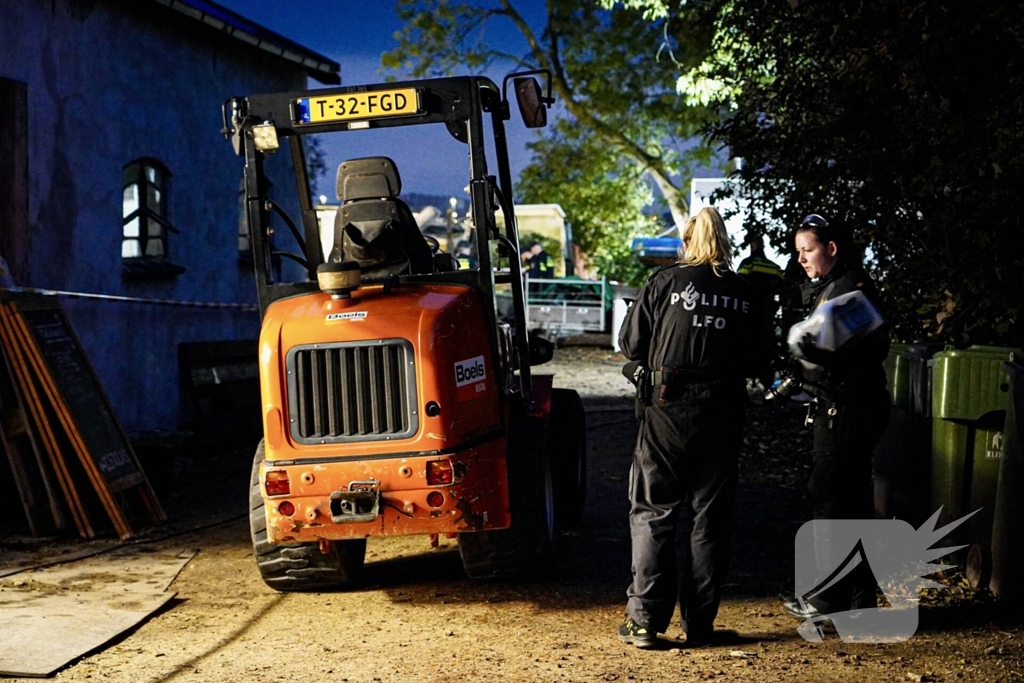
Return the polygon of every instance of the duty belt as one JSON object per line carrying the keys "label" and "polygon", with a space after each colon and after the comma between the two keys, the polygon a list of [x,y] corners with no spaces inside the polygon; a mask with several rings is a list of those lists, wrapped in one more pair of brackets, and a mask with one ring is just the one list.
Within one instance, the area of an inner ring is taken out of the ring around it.
{"label": "duty belt", "polygon": [[711,374],[705,371],[682,368],[675,368],[663,366],[661,369],[653,371],[647,373],[648,380],[651,386],[671,386],[682,383],[688,383],[709,382],[721,378],[711,376]]}
{"label": "duty belt", "polygon": [[658,370],[649,372],[648,375],[654,397],[661,401],[671,400],[679,395],[680,389],[686,385],[713,382],[718,381],[721,377],[713,377],[705,371],[663,366]]}

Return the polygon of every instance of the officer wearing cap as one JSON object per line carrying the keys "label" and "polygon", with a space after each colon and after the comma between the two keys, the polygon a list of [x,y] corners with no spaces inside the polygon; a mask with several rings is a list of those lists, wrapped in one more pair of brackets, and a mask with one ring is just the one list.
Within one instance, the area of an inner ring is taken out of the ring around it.
{"label": "officer wearing cap", "polygon": [[540,242],[534,241],[529,246],[529,273],[531,278],[540,278],[545,279],[554,277],[554,264],[553,260],[543,247]]}
{"label": "officer wearing cap", "polygon": [[543,290],[549,283],[536,282],[536,280],[545,280],[554,278],[554,263],[548,253],[543,249],[543,245],[537,241],[532,241],[522,253],[526,268],[527,275],[529,282],[529,293],[536,294]]}
{"label": "officer wearing cap", "polygon": [[[679,263],[658,270],[648,279],[624,320],[619,342],[624,355],[648,368],[641,382],[648,391],[630,473],[629,491],[633,581],[627,590],[626,618],[617,631],[620,640],[642,648],[656,647],[658,633],[666,632],[677,601],[681,606],[683,630],[690,646],[710,642],[730,559],[731,531],[744,408],[747,403],[744,378],[756,376],[769,357],[768,345],[759,335],[763,327],[755,288],[731,270],[731,248],[724,222],[716,209],[708,207],[686,222],[682,234],[685,252]],[[687,563],[676,564],[676,525],[688,530]]]}

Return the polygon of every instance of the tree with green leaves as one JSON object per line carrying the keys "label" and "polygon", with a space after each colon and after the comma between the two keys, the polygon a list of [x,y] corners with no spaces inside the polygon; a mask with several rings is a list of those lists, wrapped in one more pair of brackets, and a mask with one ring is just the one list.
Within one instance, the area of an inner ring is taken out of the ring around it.
{"label": "tree with green leaves", "polygon": [[[396,36],[399,46],[384,56],[384,67],[410,71],[416,77],[440,75],[499,66],[514,70],[545,68],[552,72],[552,88],[560,111],[584,135],[627,161],[640,173],[653,180],[677,223],[681,224],[688,212],[684,182],[691,162],[709,163],[710,147],[686,145],[715,115],[705,107],[687,107],[674,89],[680,63],[699,62],[707,43],[698,29],[686,33],[669,25],[682,19],[661,20],[653,29],[686,38],[672,38],[666,50],[661,38],[651,38],[651,24],[629,10],[567,0],[547,0],[543,26],[532,26],[513,0],[481,0],[461,3],[448,0],[398,0],[398,14],[405,26]],[[526,50],[522,55],[486,41],[487,29],[503,21],[521,34]],[[564,132],[550,135],[547,143],[535,149],[550,153],[565,139]],[[588,184],[619,181],[595,172],[589,174]],[[535,186],[533,196],[552,202]],[[533,164],[546,165],[548,160],[538,155]],[[590,189],[580,186],[580,200]],[[560,191],[566,196],[574,190],[567,186]],[[581,201],[567,202],[578,207]]]}
{"label": "tree with green leaves", "polygon": [[609,279],[634,284],[641,284],[647,271],[629,252],[632,239],[652,233],[651,221],[644,217],[644,209],[654,203],[653,191],[643,178],[643,171],[595,138],[580,123],[567,119],[556,121],[549,134],[528,145],[536,158],[545,160],[523,169],[518,187],[523,203],[559,203],[566,212],[572,225],[574,241],[586,255],[588,263]]}
{"label": "tree with green leaves", "polygon": [[[730,114],[713,127],[713,136],[745,159],[747,166],[738,174],[740,193],[752,209],[752,227],[765,229],[775,245],[791,249],[792,231],[802,215],[814,211],[847,225],[866,248],[901,340],[1022,345],[1021,302],[1024,292],[1024,232],[1022,228],[1024,152],[1021,135],[1024,95],[1024,7],[1019,3],[944,3],[899,0],[857,1],[792,0],[788,2],[713,0],[701,6],[713,16],[717,48],[700,68],[680,72],[682,89],[694,100],[717,104]],[[628,0],[654,17],[672,11],[659,0]]]}

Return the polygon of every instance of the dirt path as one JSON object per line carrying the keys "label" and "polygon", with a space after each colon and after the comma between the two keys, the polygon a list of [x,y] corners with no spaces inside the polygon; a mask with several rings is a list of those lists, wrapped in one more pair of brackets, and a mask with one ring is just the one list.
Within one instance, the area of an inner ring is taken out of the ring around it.
{"label": "dirt path", "polygon": [[[919,633],[907,643],[885,645],[843,644],[834,638],[816,646],[801,640],[792,621],[782,613],[776,596],[790,585],[794,532],[805,519],[806,436],[799,433],[799,414],[754,410],[744,452],[733,570],[718,624],[739,634],[729,645],[693,650],[680,647],[678,622],[665,637],[663,650],[643,651],[618,643],[613,632],[621,619],[630,564],[625,488],[635,430],[629,387],[618,373],[622,359],[607,350],[560,348],[553,364],[557,385],[575,388],[583,395],[588,413],[590,473],[587,507],[582,527],[564,537],[560,565],[551,580],[535,584],[476,583],[464,578],[455,542],[442,539],[440,548],[431,549],[425,537],[370,540],[366,586],[346,593],[278,594],[263,586],[252,560],[246,521],[242,518],[198,532],[175,536],[156,545],[200,550],[171,587],[179,593],[169,607],[112,646],[59,672],[60,681],[367,681],[659,681],[722,680],[851,681],[1016,681],[1023,673],[1020,623],[995,617],[991,604],[962,600],[949,605],[922,608]],[[243,515],[249,461],[225,455],[218,464],[219,487],[203,500],[180,496],[168,503],[182,519],[211,520],[236,508]],[[203,471],[199,463],[189,464],[184,475]]]}

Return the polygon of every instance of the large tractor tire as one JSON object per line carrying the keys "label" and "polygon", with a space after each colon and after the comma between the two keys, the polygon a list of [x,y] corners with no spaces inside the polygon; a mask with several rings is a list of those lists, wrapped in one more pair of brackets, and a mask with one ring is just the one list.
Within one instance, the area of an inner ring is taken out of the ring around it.
{"label": "large tractor tire", "polygon": [[549,575],[553,570],[558,539],[560,534],[552,473],[545,449],[545,424],[542,419],[523,416],[519,410],[520,415],[511,421],[508,439],[507,465],[510,502],[511,526],[502,530],[467,532],[458,534],[459,550],[466,574],[472,579],[536,579]]}
{"label": "large tractor tire", "polygon": [[556,504],[560,522],[563,528],[574,528],[579,525],[585,505],[587,470],[586,461],[587,448],[585,415],[582,401],[576,391],[567,389],[553,389],[547,447],[547,453],[552,470]]}
{"label": "large tractor tire", "polygon": [[365,557],[366,539],[331,542],[329,552],[322,553],[318,543],[310,543],[291,545],[275,545],[268,543],[265,508],[259,480],[259,468],[265,457],[264,443],[261,439],[255,454],[252,470],[249,500],[250,506],[250,529],[255,558],[262,580],[270,587],[281,592],[312,591],[350,587],[357,583],[361,576]]}

